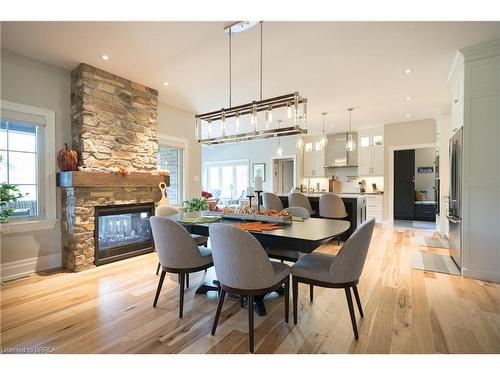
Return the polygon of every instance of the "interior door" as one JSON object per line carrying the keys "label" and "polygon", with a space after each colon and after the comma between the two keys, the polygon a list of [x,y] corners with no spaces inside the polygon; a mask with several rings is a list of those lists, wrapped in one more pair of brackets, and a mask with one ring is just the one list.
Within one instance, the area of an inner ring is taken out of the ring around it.
{"label": "interior door", "polygon": [[415,185],[414,175],[415,173],[415,150],[401,150],[394,152],[394,219],[407,220],[414,220]]}

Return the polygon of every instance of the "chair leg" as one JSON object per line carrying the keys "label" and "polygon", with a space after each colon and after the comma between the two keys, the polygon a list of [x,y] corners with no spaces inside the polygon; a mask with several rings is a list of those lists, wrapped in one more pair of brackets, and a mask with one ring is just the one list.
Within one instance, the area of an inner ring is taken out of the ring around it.
{"label": "chair leg", "polygon": [[356,319],[353,304],[350,288],[345,288],[345,292],[347,300],[349,310],[355,338],[357,340],[359,339],[356,322]]}
{"label": "chair leg", "polygon": [[185,274],[186,280],[186,289],[190,288],[189,287],[189,273],[187,273]]}
{"label": "chair leg", "polygon": [[289,321],[289,292],[290,276],[287,276],[287,278],[284,285],[285,291],[285,323],[288,323]]}
{"label": "chair leg", "polygon": [[243,308],[244,308],[244,297],[242,294],[240,297],[240,307]]}
{"label": "chair leg", "polygon": [[185,279],[185,274],[179,274],[180,280],[180,292],[179,311],[179,318],[182,318],[183,316],[183,309],[184,297]]}
{"label": "chair leg", "polygon": [[249,350],[252,354],[254,351],[254,300],[254,296],[250,295],[249,297],[248,295],[248,312],[249,332]]}
{"label": "chair leg", "polygon": [[159,281],[155,297],[153,305],[153,307],[156,307],[159,297],[166,273],[167,272],[162,270]]}
{"label": "chair leg", "polygon": [[310,284],[310,302],[313,302],[313,286],[314,285]]}
{"label": "chair leg", "polygon": [[225,298],[226,292],[225,290],[221,290],[221,293],[219,299],[215,317],[211,333],[212,336],[215,335],[216,330],[218,322],[221,312],[223,305],[224,300]]}
{"label": "chair leg", "polygon": [[298,316],[298,310],[297,306],[298,296],[298,282],[293,276],[292,278],[293,300],[293,314],[294,322],[295,326],[297,324]]}
{"label": "chair leg", "polygon": [[357,286],[354,286],[353,289],[354,294],[357,304],[360,315],[363,319],[364,315],[360,299],[357,288]]}
{"label": "chair leg", "polygon": [[159,261],[157,267],[156,271],[156,275],[160,274],[159,273],[160,267],[160,263]]}

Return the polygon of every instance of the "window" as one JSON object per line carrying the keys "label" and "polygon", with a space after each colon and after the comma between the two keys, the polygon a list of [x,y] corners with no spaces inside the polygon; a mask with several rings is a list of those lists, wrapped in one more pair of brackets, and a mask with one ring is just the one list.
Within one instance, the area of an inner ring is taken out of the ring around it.
{"label": "window", "polygon": [[361,147],[369,147],[370,145],[370,137],[366,136],[362,136],[364,137],[361,137],[360,144]]}
{"label": "window", "polygon": [[210,192],[221,201],[220,203],[224,204],[231,203],[228,201],[237,201],[244,196],[249,183],[249,173],[248,160],[236,160],[234,161],[208,162],[204,166],[204,189]]}
{"label": "window", "polygon": [[43,160],[44,138],[44,120],[37,121],[33,119],[27,121],[23,119],[23,114],[10,111],[2,111],[2,117],[0,121],[0,154],[2,158],[0,166],[0,183],[16,184],[23,196],[19,201],[8,204],[14,211],[10,221],[18,219],[35,219],[44,218],[46,213],[44,204],[45,188],[43,181],[44,169]]}
{"label": "window", "polygon": [[170,172],[170,185],[167,189],[167,194],[170,204],[174,205],[178,205],[182,204],[183,198],[183,156],[184,147],[176,147],[169,145],[159,145],[157,159],[158,169],[168,169]]}

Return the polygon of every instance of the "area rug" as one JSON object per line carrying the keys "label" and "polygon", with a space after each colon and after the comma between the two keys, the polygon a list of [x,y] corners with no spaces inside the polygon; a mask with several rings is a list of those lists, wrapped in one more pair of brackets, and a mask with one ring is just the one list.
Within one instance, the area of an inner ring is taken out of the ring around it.
{"label": "area rug", "polygon": [[422,236],[418,236],[417,235],[416,240],[417,245],[422,246],[437,248],[449,248],[448,241],[448,240],[442,238],[436,237]]}
{"label": "area rug", "polygon": [[412,255],[411,264],[412,268],[426,271],[435,272],[454,275],[460,275],[460,272],[450,256],[448,255],[430,254],[417,251],[412,251]]}

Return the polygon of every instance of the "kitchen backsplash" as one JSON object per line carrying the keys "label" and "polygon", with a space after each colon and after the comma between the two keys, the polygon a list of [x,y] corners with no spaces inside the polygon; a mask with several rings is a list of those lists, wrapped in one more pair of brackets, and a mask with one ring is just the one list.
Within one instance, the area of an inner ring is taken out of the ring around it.
{"label": "kitchen backsplash", "polygon": [[[328,177],[335,176],[337,180],[341,182],[341,191],[347,193],[359,193],[360,189],[358,182],[363,179],[366,181],[366,192],[373,192],[372,186],[373,182],[377,185],[377,189],[383,191],[384,187],[384,180],[383,176],[367,177],[359,178],[357,175],[357,167],[351,168],[334,168],[328,169]],[[309,186],[317,190],[317,184],[319,184],[321,190],[328,191],[329,187],[329,178],[311,178],[309,181]],[[307,187],[308,179],[305,178],[304,183]]]}

